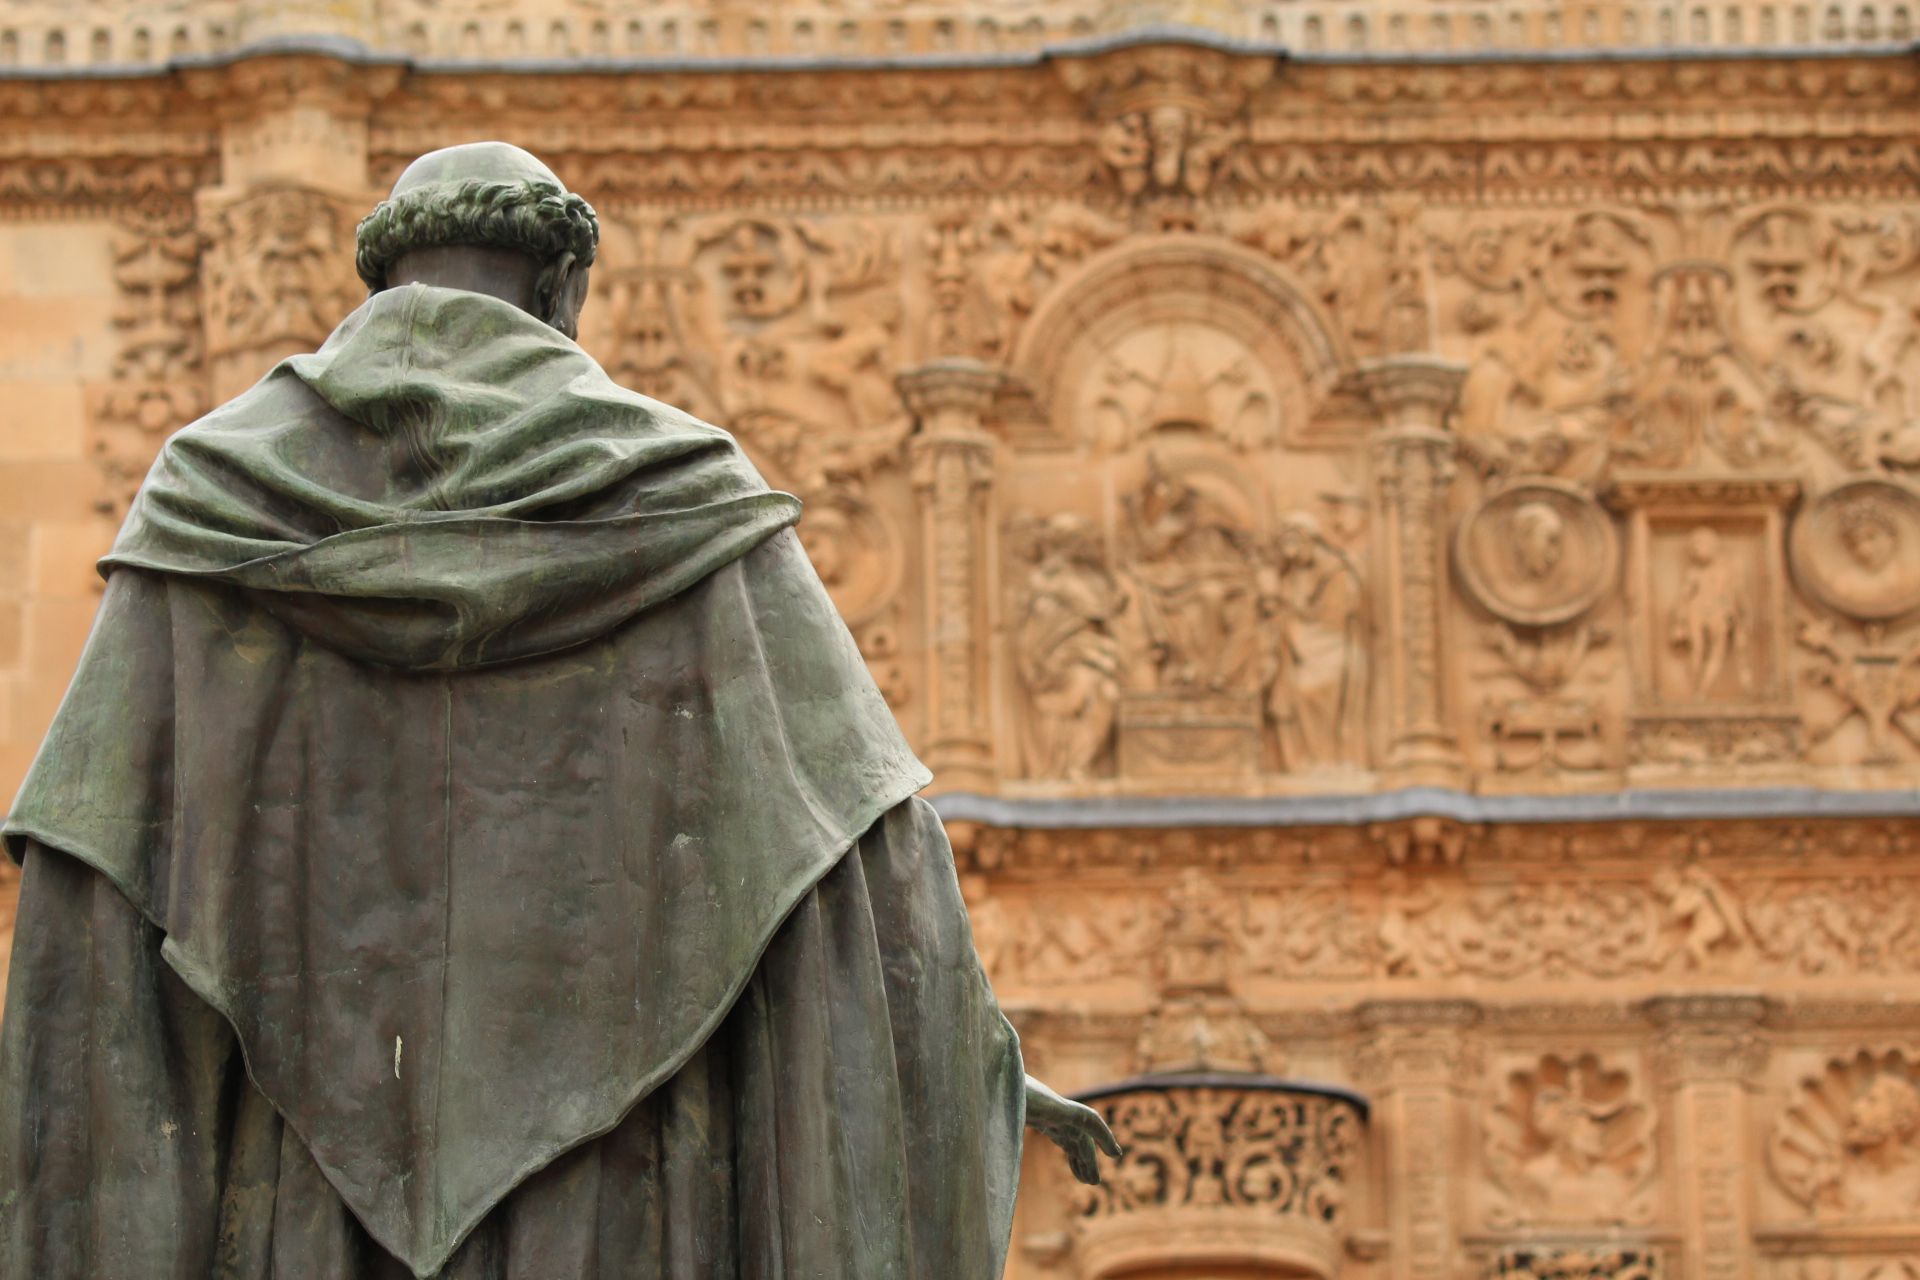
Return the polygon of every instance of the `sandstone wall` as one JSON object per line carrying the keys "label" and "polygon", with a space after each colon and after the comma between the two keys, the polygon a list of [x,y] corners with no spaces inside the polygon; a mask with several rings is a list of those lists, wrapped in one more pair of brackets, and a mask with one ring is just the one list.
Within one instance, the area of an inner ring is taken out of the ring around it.
{"label": "sandstone wall", "polygon": [[[1105,1191],[1081,1194],[1037,1155],[1016,1232],[1014,1276],[1691,1277],[1868,1280],[1920,1275],[1920,892],[1913,865],[1920,730],[1920,115],[1902,8],[1590,6],[1407,11],[1378,6],[1038,10],[986,19],[925,8],[793,13],[634,16],[582,10],[462,13],[189,7],[182,59],[139,14],[108,30],[104,73],[81,74],[87,28],[16,3],[0,19],[0,234],[0,786],[15,787],[74,663],[98,589],[91,567],[163,435],[322,337],[355,301],[352,226],[415,153],[493,135],[532,147],[599,208],[606,236],[582,340],[622,380],[732,428],[774,482],[808,501],[802,535],[942,793],[981,950],[1041,1072],[1070,1089],[1183,1070],[1186,1078],[1108,1101],[1134,1154]],[[1366,1094],[1370,1123],[1337,1100],[1249,1081],[1301,1076]],[[1195,32],[1125,35],[1131,20],[1208,22],[1240,43]]]}

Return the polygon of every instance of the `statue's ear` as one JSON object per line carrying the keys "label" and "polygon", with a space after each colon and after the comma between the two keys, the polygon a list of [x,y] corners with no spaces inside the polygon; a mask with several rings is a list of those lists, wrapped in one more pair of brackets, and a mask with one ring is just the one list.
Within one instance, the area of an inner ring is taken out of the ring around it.
{"label": "statue's ear", "polygon": [[536,283],[536,300],[541,318],[552,327],[572,339],[577,339],[579,318],[586,298],[589,268],[580,264],[572,252],[564,251],[545,264]]}

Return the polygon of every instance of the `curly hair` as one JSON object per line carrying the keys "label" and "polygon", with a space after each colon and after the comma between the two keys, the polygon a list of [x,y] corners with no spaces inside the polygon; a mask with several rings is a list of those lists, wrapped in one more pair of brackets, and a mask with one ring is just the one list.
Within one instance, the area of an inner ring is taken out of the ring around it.
{"label": "curly hair", "polygon": [[548,264],[567,254],[582,268],[593,263],[600,234],[596,215],[586,200],[553,183],[537,179],[507,180],[469,179],[419,187],[381,202],[357,227],[356,269],[373,293],[384,288],[387,269],[404,254],[415,249],[457,245],[483,245],[524,250]]}

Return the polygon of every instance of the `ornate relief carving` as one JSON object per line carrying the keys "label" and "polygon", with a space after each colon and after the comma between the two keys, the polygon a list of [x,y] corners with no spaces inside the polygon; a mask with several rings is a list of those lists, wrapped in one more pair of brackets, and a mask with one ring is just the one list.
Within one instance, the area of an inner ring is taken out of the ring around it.
{"label": "ornate relief carving", "polygon": [[1651,1216],[1650,1187],[1657,1156],[1654,1132],[1656,1114],[1632,1068],[1590,1053],[1571,1058],[1553,1053],[1505,1074],[1486,1116],[1484,1144],[1488,1170],[1497,1196],[1489,1216],[1496,1226],[1540,1222],[1640,1222]]}
{"label": "ornate relief carving", "polygon": [[944,352],[951,344],[981,358],[1007,358],[1042,295],[1061,275],[1096,251],[1118,242],[1128,233],[1125,225],[1087,207],[1062,201],[1043,206],[995,202],[971,229],[954,214],[937,229],[933,264],[936,309],[934,350]]}
{"label": "ornate relief carving", "polygon": [[1527,692],[1518,697],[1482,696],[1481,729],[1492,741],[1494,766],[1505,772],[1588,770],[1603,767],[1601,714],[1596,700],[1574,695],[1573,689],[1594,684],[1611,674],[1613,661],[1598,654],[1610,644],[1611,633],[1584,620],[1557,627],[1526,627],[1497,622],[1483,634],[1483,646],[1499,660],[1482,675],[1518,681]]}
{"label": "ornate relief carving", "polygon": [[1857,636],[1843,631],[1825,618],[1802,621],[1795,642],[1808,657],[1804,673],[1809,684],[1826,689],[1835,705],[1823,715],[1811,708],[1807,718],[1808,744],[1817,747],[1834,739],[1857,718],[1865,738],[1856,758],[1862,764],[1894,764],[1906,758],[1896,744],[1896,736],[1906,741],[1909,750],[1920,747],[1920,726],[1911,717],[1920,707],[1920,639],[1910,636],[1889,644],[1882,627],[1869,624]]}
{"label": "ornate relief carving", "polygon": [[1799,720],[1788,679],[1783,511],[1797,496],[1797,482],[1771,476],[1728,482],[1685,476],[1633,473],[1617,478],[1612,492],[1629,513],[1629,585],[1634,619],[1635,708],[1630,728],[1629,753],[1632,763],[1689,766],[1732,760],[1755,763],[1799,757]]}
{"label": "ornate relief carving", "polygon": [[1629,417],[1635,368],[1647,341],[1646,313],[1654,287],[1652,234],[1641,219],[1594,211],[1560,222],[1469,225],[1454,238],[1435,241],[1436,272],[1463,295],[1448,318],[1472,342],[1475,354],[1461,392],[1458,426],[1465,456],[1489,479],[1533,472],[1591,483],[1605,473]]}
{"label": "ornate relief carving", "polygon": [[1053,63],[1060,78],[1101,120],[1095,147],[1124,196],[1165,195],[1194,198],[1208,195],[1221,158],[1245,135],[1245,123],[1239,118],[1250,93],[1272,77],[1270,65],[1223,56],[1216,51],[1192,47],[1126,48],[1088,58],[1065,58]]}
{"label": "ornate relief carving", "polygon": [[1812,500],[1794,522],[1791,540],[1792,565],[1797,584],[1812,598],[1846,617],[1871,621],[1891,620],[1920,607],[1920,496],[1909,485],[1880,477],[1847,481]]}
{"label": "ornate relief carving", "polygon": [[[1263,979],[1394,982],[1457,978],[1506,983],[1708,977],[1729,980],[1920,976],[1920,892],[1905,878],[1831,871],[1797,874],[1748,867],[1717,870],[1676,859],[1679,864],[1609,876],[1568,873],[1490,880],[1442,868],[1389,868],[1362,882],[1334,883],[1309,877],[1221,876],[1208,893],[1216,909],[1217,958],[1235,991]],[[1030,838],[1022,840],[1018,864],[1031,874],[1073,875],[1073,889],[1013,888],[995,897],[996,980],[1014,990],[1058,990],[1119,981],[1140,986],[1161,981],[1154,954],[1171,943],[1158,906],[1111,881],[1087,881],[1092,871],[1081,859],[1052,859]],[[1362,852],[1316,837],[1317,857],[1348,864]],[[1125,864],[1158,865],[1174,852],[1122,846]]]}
{"label": "ornate relief carving", "polygon": [[1279,1070],[1281,1059],[1231,990],[1229,954],[1235,928],[1234,905],[1217,883],[1197,870],[1189,870],[1169,895],[1157,959],[1162,1002],[1144,1019],[1135,1054],[1135,1072],[1257,1072]]}
{"label": "ornate relief carving", "polygon": [[1158,433],[1209,432],[1247,451],[1274,444],[1279,437],[1278,396],[1270,372],[1246,345],[1224,330],[1204,330],[1183,321],[1142,326],[1120,337],[1105,350],[1106,364],[1097,381],[1088,388],[1078,419],[1091,424],[1099,444],[1117,453]]}
{"label": "ornate relief carving", "polygon": [[1123,498],[1126,572],[1140,587],[1143,625],[1152,662],[1151,688],[1217,693],[1249,688],[1256,665],[1258,591],[1253,563],[1253,516],[1248,498],[1235,481],[1199,464],[1168,469],[1150,454],[1141,489]]}
{"label": "ornate relief carving", "polygon": [[[1277,1229],[1315,1275],[1330,1276],[1337,1265],[1351,1183],[1362,1151],[1363,1125],[1356,1105],[1345,1099],[1250,1085],[1245,1088],[1202,1086],[1137,1089],[1097,1101],[1125,1152],[1099,1187],[1075,1188],[1076,1229],[1082,1251],[1093,1252],[1118,1220],[1150,1214],[1161,1232],[1174,1222],[1225,1209],[1255,1215],[1271,1242]],[[1177,1247],[1163,1236],[1158,1244],[1163,1259],[1180,1257]],[[1204,1256],[1213,1251],[1196,1241],[1188,1247]]]}
{"label": "ornate relief carving", "polygon": [[1531,628],[1569,622],[1587,612],[1613,587],[1618,564],[1618,545],[1610,520],[1594,499],[1580,487],[1546,477],[1520,477],[1489,495],[1463,518],[1456,537],[1455,554],[1463,588],[1485,609],[1499,619]]}
{"label": "ornate relief carving", "polygon": [[1773,1274],[1780,1280],[1920,1280],[1920,1253],[1855,1257],[1822,1256],[1807,1258],[1782,1258],[1775,1263]]}
{"label": "ornate relief carving", "polygon": [[1920,1073],[1908,1051],[1898,1050],[1862,1050],[1850,1056],[1830,1059],[1818,1073],[1799,1079],[1774,1124],[1767,1145],[1768,1167],[1777,1185],[1804,1210],[1820,1218],[1913,1220],[1920,1207]]}
{"label": "ornate relief carving", "polygon": [[121,516],[167,434],[199,416],[207,407],[200,311],[199,242],[186,211],[159,206],[131,217],[115,232],[111,248],[118,298],[112,321],[120,337],[108,384],[90,389],[88,449],[106,485],[99,506],[111,516]]}
{"label": "ornate relief carving", "polygon": [[1083,518],[1062,512],[1047,519],[1030,518],[1014,527],[1008,536],[1018,558],[1029,564],[1012,632],[1015,666],[1029,701],[1023,718],[1025,771],[1032,777],[1077,779],[1091,776],[1110,750],[1122,677],[1121,613],[1130,607],[1129,596],[1107,566],[1095,531]]}
{"label": "ornate relief carving", "polygon": [[[306,187],[264,186],[232,198],[209,200],[203,206],[199,227],[205,248],[204,275],[208,355],[217,360],[245,352],[268,360],[287,351],[312,350],[357,302],[361,292],[352,265],[354,225],[370,205]],[[256,358],[233,375],[245,382],[265,371]]]}
{"label": "ornate relief carving", "polygon": [[1364,588],[1357,568],[1342,549],[1323,535],[1318,520],[1297,511],[1281,518],[1269,562],[1261,574],[1261,616],[1272,637],[1268,669],[1264,674],[1267,715],[1277,737],[1281,769],[1291,772],[1359,765],[1365,761],[1368,663]]}
{"label": "ornate relief carving", "polygon": [[1229,216],[1228,225],[1234,237],[1286,265],[1310,285],[1318,301],[1334,319],[1355,352],[1361,356],[1430,351],[1432,344],[1428,280],[1431,253],[1419,231],[1420,214],[1416,205],[1399,200],[1383,206],[1350,203],[1328,215],[1279,206],[1254,209]]}
{"label": "ornate relief carving", "polygon": [[1645,1249],[1619,1248],[1559,1248],[1530,1246],[1505,1250],[1493,1261],[1486,1273],[1489,1280],[1662,1280],[1666,1273],[1659,1253]]}

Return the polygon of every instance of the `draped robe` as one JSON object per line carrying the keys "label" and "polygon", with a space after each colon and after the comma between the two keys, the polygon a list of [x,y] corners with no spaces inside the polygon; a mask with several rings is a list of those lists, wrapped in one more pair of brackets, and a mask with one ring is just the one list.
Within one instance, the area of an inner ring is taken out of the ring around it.
{"label": "draped robe", "polygon": [[413,284],[374,295],[327,340],[167,442],[106,561],[106,594],[74,680],[4,829],[25,876],[0,1053],[0,1274],[45,1277],[997,1277],[1003,1266],[1021,1143],[1023,1076],[1017,1042],[979,969],[939,819],[915,794],[926,781],[793,534],[799,503],[768,489],[726,433],[615,385],[575,343],[502,301]]}

